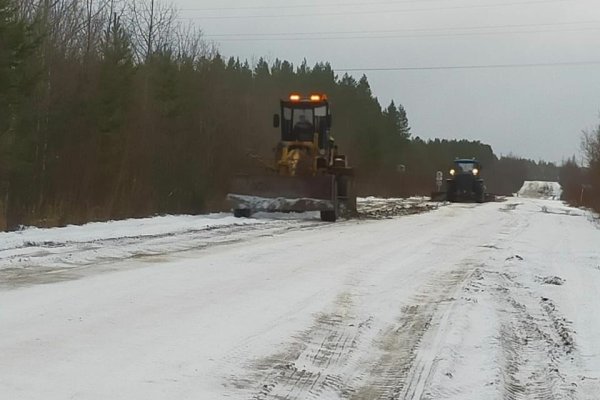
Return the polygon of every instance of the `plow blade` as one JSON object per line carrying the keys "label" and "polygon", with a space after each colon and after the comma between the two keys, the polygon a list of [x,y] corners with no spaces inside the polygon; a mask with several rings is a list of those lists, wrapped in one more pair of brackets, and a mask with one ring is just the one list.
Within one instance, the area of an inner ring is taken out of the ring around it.
{"label": "plow blade", "polygon": [[269,176],[238,176],[233,179],[230,192],[227,198],[234,211],[246,210],[250,212],[262,211],[273,212],[333,211],[336,207],[335,177],[330,175],[301,177]]}
{"label": "plow blade", "polygon": [[[443,191],[436,191],[431,193],[431,197],[430,198],[432,202],[443,202],[448,201],[448,197],[447,192]],[[496,202],[505,200],[501,196],[485,192],[483,202]],[[472,200],[472,198],[468,196],[467,200]],[[460,198],[460,200],[465,200],[465,198]]]}
{"label": "plow blade", "polygon": [[430,198],[432,202],[443,202],[447,200],[447,193],[444,191],[434,191],[436,192],[432,192]]}

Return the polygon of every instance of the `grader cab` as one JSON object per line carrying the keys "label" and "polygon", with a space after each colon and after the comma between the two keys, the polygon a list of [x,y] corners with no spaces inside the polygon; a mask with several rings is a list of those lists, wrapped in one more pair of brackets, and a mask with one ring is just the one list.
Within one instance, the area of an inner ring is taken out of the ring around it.
{"label": "grader cab", "polygon": [[248,217],[256,211],[277,212],[289,212],[320,211],[321,220],[334,222],[341,215],[354,213],[356,209],[356,198],[353,191],[352,168],[348,167],[346,157],[338,152],[337,146],[330,132],[332,120],[329,102],[325,95],[315,94],[305,97],[298,94],[293,94],[280,102],[280,114],[274,114],[273,127],[280,128],[281,138],[276,148],[275,163],[268,168],[268,174],[258,176],[240,175],[234,178],[228,198],[236,217]]}

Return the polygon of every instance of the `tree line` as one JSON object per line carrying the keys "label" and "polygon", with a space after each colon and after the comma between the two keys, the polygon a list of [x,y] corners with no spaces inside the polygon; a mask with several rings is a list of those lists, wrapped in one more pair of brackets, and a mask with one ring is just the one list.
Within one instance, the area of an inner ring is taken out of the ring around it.
{"label": "tree line", "polygon": [[367,77],[338,76],[326,61],[310,67],[306,61],[297,66],[284,60],[250,62],[234,58],[224,59],[214,45],[204,41],[200,30],[179,22],[176,9],[154,0],[0,0],[0,230],[26,225],[50,226],[169,213],[195,213],[227,209],[224,200],[231,177],[240,172],[263,172],[261,160],[272,162],[279,132],[272,127],[272,115],[280,110],[278,100],[292,92],[328,94],[333,110],[333,136],[357,172],[359,194],[399,196],[429,193],[434,187],[435,171],[445,171],[454,157],[477,157],[483,162],[490,190],[502,193],[516,192],[525,178],[557,177],[556,166],[510,157],[497,158],[489,145],[465,140],[424,140],[412,137],[406,109],[395,101],[384,107],[372,93]]}
{"label": "tree line", "polygon": [[583,156],[583,161],[578,163],[574,157],[566,161],[561,169],[560,181],[564,191],[563,196],[566,201],[573,205],[587,207],[600,213],[600,124],[593,129],[583,131],[581,141],[581,145]]}

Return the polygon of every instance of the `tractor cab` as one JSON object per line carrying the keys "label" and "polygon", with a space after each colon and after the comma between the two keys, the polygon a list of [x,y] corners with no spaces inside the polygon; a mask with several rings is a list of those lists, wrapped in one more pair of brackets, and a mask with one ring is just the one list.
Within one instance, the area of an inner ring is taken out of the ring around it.
{"label": "tractor cab", "polygon": [[330,110],[328,101],[326,95],[314,95],[304,98],[297,94],[291,94],[288,99],[281,100],[281,114],[274,115],[274,127],[281,127],[281,140],[284,142],[316,142],[319,149],[327,149],[329,145],[331,118]]}
{"label": "tractor cab", "polygon": [[474,176],[478,176],[481,171],[481,164],[477,160],[473,159],[455,159],[453,165],[449,172],[451,176],[460,175],[465,175],[463,174]]}

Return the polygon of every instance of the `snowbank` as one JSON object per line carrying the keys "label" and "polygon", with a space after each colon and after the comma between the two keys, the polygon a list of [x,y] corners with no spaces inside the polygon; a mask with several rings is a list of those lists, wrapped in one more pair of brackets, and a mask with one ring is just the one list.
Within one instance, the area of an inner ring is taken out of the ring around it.
{"label": "snowbank", "polygon": [[20,231],[12,232],[0,232],[0,251],[18,247],[26,247],[41,244],[52,244],[57,245],[72,242],[89,242],[114,239],[149,237],[172,235],[180,233],[233,225],[260,224],[266,221],[251,219],[238,219],[227,213],[214,214],[197,216],[187,215],[171,216],[164,216],[116,221],[90,223],[83,225],[71,225],[60,228],[42,228],[28,227]]}
{"label": "snowbank", "polygon": [[555,200],[559,200],[562,194],[562,189],[561,185],[557,182],[535,181],[525,181],[523,185],[517,194],[521,197],[542,199]]}

